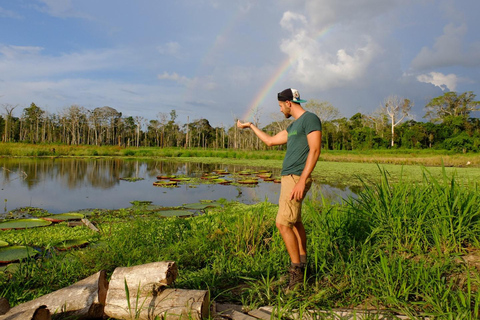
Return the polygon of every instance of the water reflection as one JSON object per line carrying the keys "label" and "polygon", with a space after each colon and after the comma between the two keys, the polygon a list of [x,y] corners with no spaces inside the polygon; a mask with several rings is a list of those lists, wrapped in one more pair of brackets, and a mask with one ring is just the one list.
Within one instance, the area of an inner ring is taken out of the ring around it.
{"label": "water reflection", "polygon": [[[112,158],[92,159],[66,159],[62,158],[40,159],[30,159],[0,158],[1,176],[0,200],[4,199],[4,206],[0,212],[5,212],[21,207],[29,206],[42,208],[54,213],[58,213],[90,208],[101,208],[114,209],[131,206],[130,201],[139,200],[147,200],[161,206],[175,206],[207,199],[212,200],[223,198],[249,203],[267,200],[277,204],[280,188],[280,184],[261,182],[256,187],[224,185],[182,184],[177,188],[159,188],[152,185],[158,174],[172,174],[199,177],[204,173],[219,169],[236,172],[249,168],[245,166],[196,163],[186,163],[158,160],[129,160]],[[338,199],[354,194],[348,187],[344,190],[326,185],[319,185],[322,193]],[[123,177],[136,177],[145,179],[134,183],[119,179]],[[279,175],[279,170],[273,170],[274,175]]]}

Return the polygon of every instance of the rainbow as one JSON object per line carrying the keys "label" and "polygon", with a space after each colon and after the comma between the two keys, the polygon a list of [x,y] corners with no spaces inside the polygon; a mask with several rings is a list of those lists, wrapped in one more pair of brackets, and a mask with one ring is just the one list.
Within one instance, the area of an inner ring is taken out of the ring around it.
{"label": "rainbow", "polygon": [[[301,55],[301,50],[297,55],[292,58],[288,58],[283,61],[279,67],[272,76],[261,89],[254,98],[246,112],[241,119],[245,121],[253,120],[253,116],[254,116],[258,109],[259,105],[261,105],[273,87],[282,77],[288,70],[298,59]],[[326,35],[333,27],[333,25],[321,30],[315,37],[316,40]]]}

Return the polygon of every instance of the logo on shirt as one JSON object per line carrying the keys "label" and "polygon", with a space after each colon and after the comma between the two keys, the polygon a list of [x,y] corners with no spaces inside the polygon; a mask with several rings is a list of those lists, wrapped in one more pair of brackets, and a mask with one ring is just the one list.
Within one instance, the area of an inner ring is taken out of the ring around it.
{"label": "logo on shirt", "polygon": [[297,130],[292,130],[294,131],[289,132],[288,137],[292,136],[297,135]]}

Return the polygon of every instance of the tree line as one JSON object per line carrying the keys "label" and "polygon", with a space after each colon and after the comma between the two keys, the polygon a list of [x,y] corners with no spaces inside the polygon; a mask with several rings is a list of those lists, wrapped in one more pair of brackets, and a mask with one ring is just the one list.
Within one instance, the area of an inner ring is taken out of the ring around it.
{"label": "tree line", "polygon": [[[238,130],[235,124],[236,119],[232,119],[232,126],[212,127],[207,119],[196,119],[184,124],[176,123],[177,115],[175,109],[168,113],[158,113],[155,119],[150,120],[140,116],[124,116],[114,108],[106,106],[89,110],[81,106],[73,105],[57,113],[49,113],[32,102],[30,106],[23,109],[20,116],[13,116],[18,107],[10,104],[3,104],[0,120],[0,130],[3,142],[56,143],[72,145],[96,145],[140,146],[200,148],[228,148],[258,150],[268,148],[249,130]],[[356,113],[350,118],[343,117],[337,108],[325,101],[311,100],[303,106],[306,110],[316,113],[322,121],[322,148],[332,150],[357,150],[395,148],[418,149],[444,149],[459,152],[480,151],[480,120],[471,113],[480,110],[480,101],[475,100],[476,96],[473,92],[449,92],[432,99],[425,107],[424,121],[415,121],[410,114],[413,104],[409,99],[393,96],[386,98],[379,109],[371,114]],[[271,114],[272,122],[263,127],[264,131],[273,135],[286,128],[292,120],[282,118],[283,114]],[[254,121],[259,125],[258,113]]]}

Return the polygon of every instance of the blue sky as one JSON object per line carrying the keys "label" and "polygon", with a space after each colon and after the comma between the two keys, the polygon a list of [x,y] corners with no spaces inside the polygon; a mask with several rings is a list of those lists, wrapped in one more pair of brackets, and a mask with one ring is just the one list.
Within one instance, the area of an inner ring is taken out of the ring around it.
{"label": "blue sky", "polygon": [[97,107],[110,106],[128,116],[140,116],[152,120],[175,109],[180,123],[202,118],[208,119],[213,126],[231,126],[236,118],[246,117],[249,110],[255,107],[263,125],[268,124],[279,111],[275,93],[289,87],[298,88],[303,99],[314,99],[331,102],[344,116],[349,117],[358,112],[369,114],[375,112],[387,97],[394,95],[410,99],[414,104],[414,119],[423,122],[424,106],[431,99],[449,91],[463,92],[472,91],[480,97],[480,21],[477,16],[480,11],[479,0],[235,0],[136,0],[0,0],[0,106],[17,105],[16,116],[33,102],[46,111],[58,113],[72,105],[79,105],[91,110]]}

